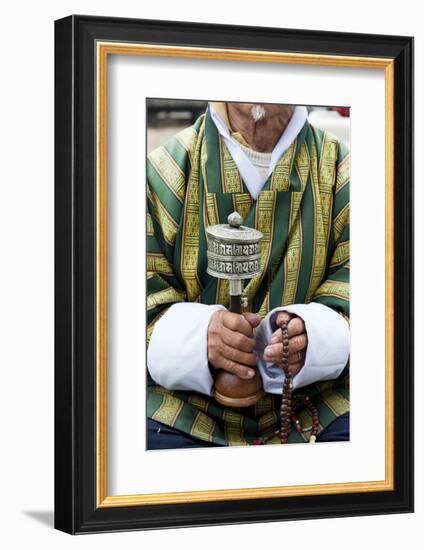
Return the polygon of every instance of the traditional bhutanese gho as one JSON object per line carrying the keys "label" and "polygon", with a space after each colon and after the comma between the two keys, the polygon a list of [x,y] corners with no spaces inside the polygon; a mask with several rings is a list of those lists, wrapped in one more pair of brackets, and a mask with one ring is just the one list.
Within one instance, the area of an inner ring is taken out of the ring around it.
{"label": "traditional bhutanese gho", "polygon": [[[256,199],[252,198],[226,145],[207,110],[195,123],[149,155],[147,165],[147,336],[149,340],[156,323],[172,305],[181,302],[229,305],[228,281],[214,278],[207,273],[207,256],[206,227],[226,222],[229,215],[236,210],[244,219],[244,225],[259,230],[263,235],[261,246],[261,272],[247,283],[245,288],[248,304],[247,311],[258,313],[263,318],[275,307],[315,302],[329,307],[347,319],[349,315],[349,156],[346,147],[333,136],[312,126],[306,121],[296,139],[281,157]],[[279,428],[281,395],[267,393],[253,406],[239,409],[223,407],[211,397],[193,391],[169,390],[155,383],[148,373],[147,410],[148,417],[199,439],[221,445],[244,445],[280,442],[272,434]],[[335,419],[349,410],[348,364],[338,379],[318,382],[295,390],[294,395],[307,396],[318,410],[319,423],[318,434]],[[301,425],[307,428],[312,422],[310,408],[306,407],[297,414]],[[288,443],[309,441],[308,430],[302,434],[292,429]],[[168,352],[179,354],[177,349]]]}

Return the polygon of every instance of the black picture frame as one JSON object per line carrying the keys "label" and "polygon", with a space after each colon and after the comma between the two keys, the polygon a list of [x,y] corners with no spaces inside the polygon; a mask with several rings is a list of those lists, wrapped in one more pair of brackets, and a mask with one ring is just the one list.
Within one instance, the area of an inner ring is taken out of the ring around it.
{"label": "black picture frame", "polygon": [[[413,38],[409,37],[204,24],[72,15],[55,22],[55,527],[71,534],[127,530],[272,521],[411,512],[413,507]],[[394,278],[394,482],[394,490],[384,491],[158,505],[97,507],[96,452],[96,146],[96,103],[94,90],[96,85],[96,44],[99,40],[236,49],[346,56],[390,58],[394,60]]]}

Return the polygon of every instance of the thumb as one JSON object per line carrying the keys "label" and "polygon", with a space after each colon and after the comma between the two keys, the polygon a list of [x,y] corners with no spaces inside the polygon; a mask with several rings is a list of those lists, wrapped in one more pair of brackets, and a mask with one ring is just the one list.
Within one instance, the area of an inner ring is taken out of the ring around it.
{"label": "thumb", "polygon": [[252,328],[256,328],[260,323],[261,322],[261,318],[260,315],[252,313],[244,313],[243,315],[252,327]]}
{"label": "thumb", "polygon": [[284,321],[289,322],[292,317],[292,315],[286,311],[283,311],[279,313],[277,317],[276,322],[277,327],[280,327]]}

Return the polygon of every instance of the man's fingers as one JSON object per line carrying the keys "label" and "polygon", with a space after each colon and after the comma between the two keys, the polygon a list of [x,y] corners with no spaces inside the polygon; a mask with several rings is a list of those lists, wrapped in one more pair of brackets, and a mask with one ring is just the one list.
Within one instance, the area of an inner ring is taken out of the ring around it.
{"label": "man's fingers", "polygon": [[282,332],[280,328],[273,333],[270,340],[270,344],[274,344],[281,343],[282,341]]}
{"label": "man's fingers", "polygon": [[[299,361],[300,357],[299,353],[303,354],[303,352],[307,345],[307,339],[306,334],[302,334],[289,339],[289,362],[292,362]],[[264,358],[267,362],[271,362],[280,363],[281,361],[283,350],[283,343],[275,343],[267,346],[264,351]]]}
{"label": "man's fingers", "polygon": [[[290,321],[288,325],[288,332],[289,338],[299,335],[305,332],[305,327],[304,323],[302,319],[298,317],[293,317]],[[282,333],[279,327],[273,334],[270,340],[271,344],[282,342]]]}
{"label": "man's fingers", "polygon": [[249,337],[251,337],[253,333],[252,327],[248,320],[242,315],[229,312],[225,312],[222,318],[224,326],[229,329],[235,332],[240,332],[244,334]]}
{"label": "man's fingers", "polygon": [[223,328],[222,335],[222,339],[224,343],[234,348],[248,353],[252,352],[255,348],[255,342],[254,338],[246,336],[240,332],[235,332],[224,327]]}
{"label": "man's fingers", "polygon": [[267,362],[271,362],[280,363],[281,361],[283,349],[283,345],[282,343],[278,343],[276,344],[272,344],[267,346],[264,351],[264,358]]}
{"label": "man's fingers", "polygon": [[[282,348],[282,344],[275,344],[268,350],[264,353],[264,359],[268,362],[278,364],[282,363],[282,354],[283,350]],[[289,365],[299,363],[303,364],[305,359],[306,354],[304,350],[303,351],[299,351],[289,354],[288,361]]]}
{"label": "man's fingers", "polygon": [[224,358],[219,368],[220,368],[238,376],[239,378],[244,379],[251,379],[255,374],[255,370],[251,369],[246,366],[226,358]]}
{"label": "man's fingers", "polygon": [[[299,334],[304,331],[299,331],[299,324],[298,319],[291,314],[286,311],[283,311],[278,314],[275,322],[278,328],[273,334],[271,338],[270,343],[276,343],[282,341],[282,334],[280,328],[284,321],[288,322],[289,337]],[[292,323],[294,323],[293,327],[291,328]]]}
{"label": "man's fingers", "polygon": [[303,364],[303,363],[305,359],[306,353],[305,349],[301,351],[297,351],[292,353],[289,353],[288,362],[290,364],[294,364],[299,362]]}
{"label": "man's fingers", "polygon": [[301,334],[293,337],[289,339],[289,354],[304,350],[307,346],[307,337],[305,333]]}
{"label": "man's fingers", "polygon": [[288,325],[288,332],[289,338],[299,335],[305,332],[305,327],[304,323],[302,319],[298,317],[293,317],[290,321]]}
{"label": "man's fingers", "polygon": [[252,352],[248,353],[241,351],[230,346],[225,344],[222,345],[221,353],[223,357],[237,363],[249,366],[255,366],[257,362],[257,358],[256,354]]}

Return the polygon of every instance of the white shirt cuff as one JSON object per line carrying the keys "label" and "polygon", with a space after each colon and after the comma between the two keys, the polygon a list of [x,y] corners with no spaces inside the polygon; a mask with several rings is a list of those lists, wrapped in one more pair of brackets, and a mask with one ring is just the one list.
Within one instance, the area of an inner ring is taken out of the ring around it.
{"label": "white shirt cuff", "polygon": [[258,365],[263,381],[264,390],[269,393],[281,393],[282,385],[284,381],[284,373],[280,366],[264,361],[263,357],[264,351],[276,329],[275,321],[278,313],[283,310],[296,315],[304,320],[308,341],[304,366],[293,379],[293,388],[299,388],[320,381],[335,379],[339,377],[348,362],[350,350],[350,330],[348,322],[339,314],[330,308],[321,304],[313,302],[308,304],[297,304],[276,308],[267,315],[258,328],[256,338],[256,350],[258,354]]}
{"label": "white shirt cuff", "polygon": [[207,335],[210,319],[213,313],[220,309],[226,309],[221,305],[206,305],[198,303],[178,303],[171,306],[165,314],[157,322],[152,333],[147,352],[147,366],[151,376],[156,383],[170,390],[184,390],[195,391],[212,396],[214,381],[209,368],[207,352]]}

